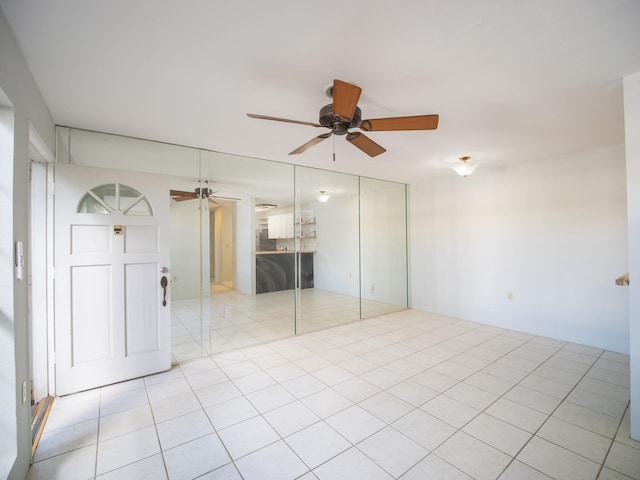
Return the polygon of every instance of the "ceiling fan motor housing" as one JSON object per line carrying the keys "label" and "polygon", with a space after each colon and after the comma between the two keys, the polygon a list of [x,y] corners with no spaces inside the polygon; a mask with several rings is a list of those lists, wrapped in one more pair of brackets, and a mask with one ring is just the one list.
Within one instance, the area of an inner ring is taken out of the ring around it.
{"label": "ceiling fan motor housing", "polygon": [[203,198],[209,198],[209,197],[213,192],[208,188],[196,188],[194,193],[196,197]]}
{"label": "ceiling fan motor housing", "polygon": [[333,104],[329,104],[321,108],[319,116],[319,124],[332,130],[333,134],[340,135],[344,135],[348,133],[348,129],[357,127],[361,119],[361,111],[359,107],[356,107],[351,121],[346,121],[333,113]]}

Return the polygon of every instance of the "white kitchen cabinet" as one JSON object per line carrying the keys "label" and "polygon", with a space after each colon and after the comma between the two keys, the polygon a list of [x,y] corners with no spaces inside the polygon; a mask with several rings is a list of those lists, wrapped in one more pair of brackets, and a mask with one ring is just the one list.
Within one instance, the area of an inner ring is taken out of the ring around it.
{"label": "white kitchen cabinet", "polygon": [[294,238],[294,217],[293,213],[288,213],[286,214],[272,215],[268,217],[268,239],[285,239]]}

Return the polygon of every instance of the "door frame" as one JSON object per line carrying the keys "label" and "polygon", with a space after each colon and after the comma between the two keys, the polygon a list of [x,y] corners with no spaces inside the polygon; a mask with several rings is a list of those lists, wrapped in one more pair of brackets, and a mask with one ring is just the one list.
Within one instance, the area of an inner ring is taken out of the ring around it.
{"label": "door frame", "polygon": [[31,400],[36,402],[55,393],[54,329],[53,298],[53,181],[52,167],[56,158],[31,124],[29,134],[29,156],[30,162],[29,191],[28,254],[27,258],[28,278],[29,344],[31,387]]}

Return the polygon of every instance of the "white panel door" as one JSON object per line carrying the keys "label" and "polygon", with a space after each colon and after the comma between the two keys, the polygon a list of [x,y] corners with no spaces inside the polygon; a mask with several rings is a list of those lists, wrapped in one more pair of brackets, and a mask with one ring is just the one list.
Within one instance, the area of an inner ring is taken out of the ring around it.
{"label": "white panel door", "polygon": [[169,177],[132,172],[57,164],[55,172],[55,295],[56,393],[62,395],[97,387],[166,370],[171,367],[170,312],[168,285],[163,289],[162,276],[168,277],[169,257]]}

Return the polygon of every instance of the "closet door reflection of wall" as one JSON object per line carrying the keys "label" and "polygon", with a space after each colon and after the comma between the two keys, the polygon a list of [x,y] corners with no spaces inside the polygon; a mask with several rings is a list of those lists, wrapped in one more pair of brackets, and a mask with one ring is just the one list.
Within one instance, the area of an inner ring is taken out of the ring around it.
{"label": "closet door reflection of wall", "polygon": [[407,204],[406,185],[387,181],[365,178],[361,178],[360,186],[361,206],[362,310],[362,318],[368,318],[405,309],[408,307],[407,229]]}
{"label": "closet door reflection of wall", "polygon": [[[297,300],[296,333],[305,333],[354,321],[360,319],[359,278],[359,231],[358,176],[303,167],[296,167],[296,251],[312,254],[313,270],[313,288],[297,288]],[[306,270],[299,261],[297,272],[299,285],[303,285]]]}

